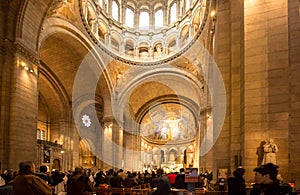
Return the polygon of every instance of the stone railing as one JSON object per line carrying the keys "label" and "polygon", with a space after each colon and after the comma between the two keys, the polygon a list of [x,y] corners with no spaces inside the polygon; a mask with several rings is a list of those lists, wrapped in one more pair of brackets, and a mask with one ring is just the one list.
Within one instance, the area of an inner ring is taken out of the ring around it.
{"label": "stone railing", "polygon": [[62,148],[62,145],[57,143],[44,140],[38,139],[37,140],[37,144],[45,145],[59,148]]}

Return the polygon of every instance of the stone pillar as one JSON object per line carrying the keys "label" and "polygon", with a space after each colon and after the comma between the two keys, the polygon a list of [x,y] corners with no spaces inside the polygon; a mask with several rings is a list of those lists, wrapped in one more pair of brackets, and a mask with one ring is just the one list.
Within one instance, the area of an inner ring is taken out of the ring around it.
{"label": "stone pillar", "polygon": [[135,10],[134,11],[134,27],[139,27],[139,19],[140,11],[141,10],[137,9]]}
{"label": "stone pillar", "polygon": [[111,120],[105,119],[103,123],[103,129],[104,133],[103,138],[104,138],[103,143],[103,156],[102,161],[104,162],[103,169],[108,169],[113,167],[113,164],[112,164],[114,156],[113,149],[113,141],[112,143],[113,135],[112,136],[113,128],[113,121]]}
{"label": "stone pillar", "polygon": [[[291,96],[290,83],[294,83],[289,80],[291,77],[290,68],[292,61],[290,61],[289,51],[290,38],[288,30],[289,23],[288,13],[289,9],[288,4],[289,1],[283,0],[277,0],[270,3],[262,1],[245,1],[244,9],[245,41],[244,46],[245,50],[244,85],[245,94],[244,107],[244,140],[246,143],[244,150],[244,160],[246,169],[251,170],[257,165],[257,158],[256,151],[262,141],[271,137],[277,145],[279,149],[276,154],[277,158],[277,163],[280,168],[280,174],[286,181],[290,181],[288,170],[290,166],[290,148],[291,138],[289,134],[290,128],[290,120]],[[248,175],[246,170],[246,178],[250,178],[254,175],[249,171]],[[298,15],[298,25],[299,23],[299,12]],[[299,143],[294,142],[295,145]]]}
{"label": "stone pillar", "polygon": [[[299,90],[300,76],[299,78],[300,70],[300,55],[299,57],[300,49],[300,43],[299,45],[300,35],[299,31],[300,27],[300,2],[296,1],[288,1],[289,19],[288,17],[289,25],[288,23],[289,39],[289,48],[290,70],[289,80],[290,88],[290,93],[289,97],[290,103],[290,109],[289,116],[285,113],[282,113],[278,116],[289,117],[289,137],[290,138],[289,145],[290,149],[289,154],[290,166],[290,181],[295,181],[296,187],[298,190],[300,187],[300,171],[298,167],[300,163],[300,149],[298,141],[300,138],[300,131],[299,133],[300,125],[300,117],[299,113],[300,107],[300,97]],[[278,60],[277,65],[281,63]],[[286,67],[280,71],[286,70]],[[286,86],[283,90],[287,90]],[[278,28],[278,32],[280,31]]]}
{"label": "stone pillar", "polygon": [[164,20],[163,24],[164,26],[168,26],[169,19],[168,14],[169,13],[168,6],[164,5],[163,8],[163,16]]}
{"label": "stone pillar", "polygon": [[105,1],[107,2],[106,6],[107,4],[107,8],[106,9],[109,17],[112,17],[112,0]]}
{"label": "stone pillar", "polygon": [[155,21],[154,12],[152,9],[149,13],[149,17],[150,21],[149,22],[150,28],[149,29],[155,30],[154,25],[155,25]]}
{"label": "stone pillar", "polygon": [[122,0],[121,2],[120,9],[121,7],[120,12],[120,23],[123,24],[125,23],[125,19],[126,5],[122,3]]}
{"label": "stone pillar", "polygon": [[1,107],[1,146],[0,144],[2,169],[7,169],[9,168],[18,169],[18,165],[20,161],[29,160],[35,162],[36,158],[36,149],[37,143],[36,139],[37,125],[38,101],[38,75],[39,61],[37,57],[19,44],[4,39],[5,52],[1,51],[1,58],[3,61],[3,67],[1,67]]}
{"label": "stone pillar", "polygon": [[176,22],[179,18],[180,20],[182,15],[181,8],[181,1],[177,0],[176,5],[177,13]]}

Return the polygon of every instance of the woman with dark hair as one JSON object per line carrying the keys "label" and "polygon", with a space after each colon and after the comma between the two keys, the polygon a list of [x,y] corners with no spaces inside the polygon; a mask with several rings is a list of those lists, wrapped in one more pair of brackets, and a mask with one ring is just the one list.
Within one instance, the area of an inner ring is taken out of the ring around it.
{"label": "woman with dark hair", "polygon": [[21,162],[19,165],[19,175],[14,179],[13,186],[13,194],[16,195],[21,195],[19,194],[26,195],[52,195],[52,189],[45,181],[38,177],[39,176],[34,175],[35,167],[34,163],[30,161],[24,161],[26,162]]}

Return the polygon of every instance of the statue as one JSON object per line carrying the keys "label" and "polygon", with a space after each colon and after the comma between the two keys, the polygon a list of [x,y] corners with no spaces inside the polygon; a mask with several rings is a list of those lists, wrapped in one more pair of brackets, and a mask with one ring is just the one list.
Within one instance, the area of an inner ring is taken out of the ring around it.
{"label": "statue", "polygon": [[278,151],[278,147],[277,146],[273,141],[273,139],[269,139],[266,143],[266,144],[263,145],[264,154],[262,164],[264,164],[271,163],[276,164],[276,152]]}
{"label": "statue", "polygon": [[155,58],[156,57],[160,57],[162,54],[162,46],[159,44],[158,43],[155,47],[156,51],[154,53]]}

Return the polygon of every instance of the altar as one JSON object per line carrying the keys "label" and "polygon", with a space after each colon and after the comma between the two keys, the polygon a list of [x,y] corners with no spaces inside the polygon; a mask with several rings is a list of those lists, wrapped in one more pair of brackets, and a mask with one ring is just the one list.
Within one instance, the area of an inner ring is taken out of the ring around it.
{"label": "altar", "polygon": [[183,164],[168,164],[164,163],[166,164],[161,164],[161,168],[163,169],[165,173],[178,172],[180,172],[180,169],[185,167],[184,166]]}

